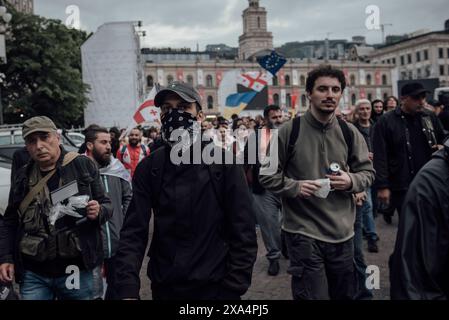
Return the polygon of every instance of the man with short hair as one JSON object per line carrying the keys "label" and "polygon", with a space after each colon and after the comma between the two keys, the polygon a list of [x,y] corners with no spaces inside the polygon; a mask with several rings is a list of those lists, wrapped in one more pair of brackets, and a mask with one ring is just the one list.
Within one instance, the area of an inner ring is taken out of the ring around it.
{"label": "man with short hair", "polygon": [[275,175],[266,175],[264,170],[270,163],[262,166],[260,173],[260,181],[264,187],[281,196],[283,208],[283,219],[282,228],[285,234],[290,262],[289,272],[292,276],[292,293],[294,299],[353,299],[355,294],[354,249],[353,245],[355,210],[355,205],[352,194],[360,192],[370,186],[374,179],[374,172],[363,137],[353,125],[335,117],[335,112],[346,85],[345,76],[343,72],[330,66],[322,66],[309,72],[306,85],[307,96],[311,105],[305,115],[288,122],[280,128],[278,136],[278,169]]}
{"label": "man with short hair", "polygon": [[391,207],[383,212],[384,220],[390,225],[395,208],[400,216],[403,201],[409,185],[422,166],[430,160],[432,153],[440,149],[444,139],[444,133],[438,120],[434,114],[423,112],[423,106],[427,91],[420,83],[416,82],[404,85],[401,90],[401,105],[392,111],[385,114],[379,119],[374,128],[373,140],[374,166],[376,170],[376,186],[378,190],[377,196],[380,204]]}
{"label": "man with short hair", "polygon": [[128,172],[120,161],[112,157],[111,148],[111,138],[110,134],[106,128],[99,127],[86,132],[85,138],[87,151],[86,155],[98,165],[101,177],[106,193],[110,198],[112,202],[112,216],[102,227],[102,233],[104,256],[104,261],[106,273],[107,289],[105,297],[106,300],[112,300],[116,299],[115,288],[115,255],[117,250],[120,237],[120,233],[126,212],[132,197],[131,184],[131,178]]}
{"label": "man with short hair", "polygon": [[[91,160],[76,153],[67,153],[60,145],[60,137],[54,124],[48,117],[38,116],[24,122],[22,132],[26,147],[32,160],[19,170],[12,186],[13,192],[12,200],[8,205],[0,231],[2,235],[0,246],[0,282],[12,282],[14,277],[20,284],[21,298],[25,300],[38,300],[93,299],[93,270],[103,263],[100,228],[109,218],[112,212],[110,199],[104,194],[97,168]],[[51,203],[56,195],[51,193],[57,190],[63,204],[66,197],[87,195],[89,199],[84,210],[79,212],[86,216],[80,219],[67,215],[59,216],[55,211],[55,206],[59,203]],[[74,270],[79,272],[79,289],[72,290],[66,286],[67,278]]]}
{"label": "man with short hair", "polygon": [[[148,242],[149,226],[152,210],[154,214],[154,230],[149,251],[148,275],[151,280],[152,296],[154,300],[198,300],[239,299],[247,290],[251,282],[252,270],[257,254],[257,241],[255,231],[254,213],[251,207],[251,199],[242,167],[234,164],[209,164],[201,157],[199,164],[182,163],[177,165],[175,159],[183,152],[195,157],[195,148],[199,147],[206,152],[208,148],[211,153],[221,155],[224,151],[210,143],[202,146],[194,143],[201,143],[201,137],[195,136],[200,130],[200,122],[204,119],[200,95],[191,85],[181,82],[173,82],[166,88],[159,91],[154,99],[155,105],[161,109],[162,135],[165,145],[154,152],[140,163],[133,178],[133,197],[127,213],[121,234],[120,244],[116,257],[117,281],[116,286],[118,297],[124,299],[135,299],[139,297],[140,282],[139,273]],[[178,133],[188,137],[189,141],[178,141]]]}
{"label": "man with short hair", "polygon": [[125,167],[129,172],[132,178],[139,162],[141,161],[150,154],[150,149],[145,145],[141,143],[142,135],[142,131],[138,128],[133,128],[128,136],[128,145],[125,145],[118,150],[117,155],[117,159],[122,162]]}
{"label": "man with short hair", "polygon": [[[266,257],[269,263],[268,274],[272,276],[278,275],[280,269],[279,260],[281,256],[282,243],[281,240],[281,204],[279,196],[275,195],[271,191],[267,190],[260,184],[259,179],[260,163],[258,158],[256,164],[250,166],[252,180],[250,186],[254,199],[253,203],[257,221],[259,225],[265,247],[267,252]],[[264,108],[264,115],[266,126],[260,130],[254,132],[256,138],[248,141],[257,141],[256,149],[258,155],[259,151],[265,153],[271,137],[271,130],[279,129],[283,121],[282,116],[282,112],[279,106],[275,105],[270,105]],[[246,152],[251,149],[251,146],[246,146]]]}

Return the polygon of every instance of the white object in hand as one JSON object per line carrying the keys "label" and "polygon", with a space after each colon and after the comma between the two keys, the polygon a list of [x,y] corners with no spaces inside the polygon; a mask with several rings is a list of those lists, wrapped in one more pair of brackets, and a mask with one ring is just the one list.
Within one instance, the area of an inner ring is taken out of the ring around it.
{"label": "white object in hand", "polygon": [[314,181],[318,182],[321,186],[321,188],[314,192],[314,194],[316,197],[326,199],[329,194],[331,190],[330,181],[329,177],[325,179],[319,179]]}

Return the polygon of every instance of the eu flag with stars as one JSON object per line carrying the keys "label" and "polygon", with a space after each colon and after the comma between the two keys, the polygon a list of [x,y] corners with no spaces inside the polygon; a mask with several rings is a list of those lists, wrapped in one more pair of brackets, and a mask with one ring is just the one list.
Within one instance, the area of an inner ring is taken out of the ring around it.
{"label": "eu flag with stars", "polygon": [[274,76],[276,75],[276,74],[283,66],[287,61],[284,57],[280,55],[275,51],[273,50],[270,55],[262,56],[264,57],[259,57],[257,60],[261,67],[268,71]]}

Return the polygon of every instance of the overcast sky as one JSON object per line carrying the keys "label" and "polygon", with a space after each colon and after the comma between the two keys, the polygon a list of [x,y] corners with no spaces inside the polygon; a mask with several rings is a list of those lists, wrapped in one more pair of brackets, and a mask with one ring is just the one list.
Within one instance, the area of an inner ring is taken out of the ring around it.
{"label": "overcast sky", "polygon": [[[248,0],[77,0],[34,0],[36,14],[51,18],[56,18],[65,22],[68,16],[65,9],[70,5],[77,5],[80,11],[81,28],[88,31],[95,31],[102,23],[116,21],[134,21],[141,20],[147,33],[142,46],[149,47],[159,47],[163,46],[196,48],[197,42],[202,51],[206,44],[224,43],[231,46],[238,46],[238,38],[242,33],[242,12],[248,5]],[[445,20],[449,19],[448,0],[443,0],[317,0],[261,0],[259,4],[268,10],[268,27],[274,37],[274,45],[278,46],[286,42],[324,39],[329,32],[329,39],[350,39],[354,35],[366,36],[368,43],[381,43],[381,32],[367,29],[365,23],[368,17],[365,11],[368,5],[376,5],[380,10],[380,24],[394,24],[386,27],[386,34],[402,34],[424,29],[434,31],[443,29]]]}

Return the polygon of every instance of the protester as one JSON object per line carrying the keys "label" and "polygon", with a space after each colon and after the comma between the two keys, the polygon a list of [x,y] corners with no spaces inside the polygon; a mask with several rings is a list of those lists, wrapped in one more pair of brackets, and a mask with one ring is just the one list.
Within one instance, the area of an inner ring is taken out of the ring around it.
{"label": "protester", "polygon": [[[155,105],[161,109],[162,135],[165,145],[154,152],[137,167],[133,180],[133,197],[127,213],[121,234],[119,249],[116,255],[117,283],[116,289],[119,298],[135,299],[139,297],[140,280],[139,274],[148,241],[149,225],[152,209],[154,213],[154,230],[149,253],[148,275],[151,280],[152,297],[156,300],[210,300],[223,299],[230,300],[239,299],[247,290],[251,282],[253,264],[256,260],[257,248],[254,213],[251,207],[251,199],[242,167],[234,164],[207,164],[203,161],[199,164],[174,164],[173,159],[180,155],[178,139],[171,135],[182,127],[192,140],[201,143],[195,136],[199,124],[204,118],[199,94],[191,85],[181,82],[174,82],[166,88],[159,91],[155,97]],[[211,144],[201,146],[220,156],[223,151]],[[192,156],[194,145],[182,150]]]}
{"label": "protester", "polygon": [[106,193],[110,198],[112,202],[112,216],[102,227],[102,232],[104,259],[107,287],[105,298],[108,300],[116,299],[115,286],[115,256],[118,245],[125,214],[131,200],[132,195],[131,188],[131,178],[129,173],[120,161],[112,157],[111,144],[111,138],[109,133],[106,128],[99,127],[96,129],[92,129],[86,132],[86,144],[87,150],[86,155],[96,163],[99,168],[101,179],[105,189]]}
{"label": "protester", "polygon": [[128,136],[128,145],[121,146],[117,153],[117,159],[121,161],[132,177],[139,162],[141,161],[150,154],[150,149],[145,145],[141,143],[142,135],[142,131],[138,128],[133,128],[130,132]]}
{"label": "protester", "polygon": [[265,170],[269,164],[263,165],[259,177],[263,186],[274,193],[282,195],[283,213],[283,221],[282,228],[285,232],[290,263],[288,271],[292,276],[292,293],[294,299],[354,299],[356,287],[354,265],[354,248],[353,241],[354,231],[355,209],[352,193],[361,192],[371,185],[374,179],[374,170],[368,156],[368,149],[362,136],[354,126],[335,117],[335,112],[346,86],[345,76],[343,72],[330,66],[322,66],[309,72],[306,84],[306,90],[311,106],[305,115],[290,122],[280,128],[278,148],[278,172],[265,175]]}
{"label": "protester", "polygon": [[[46,117],[38,116],[24,122],[22,132],[26,147],[32,159],[27,166],[20,169],[12,184],[13,195],[3,218],[3,222],[0,226],[0,249],[0,282],[12,283],[14,277],[20,285],[21,298],[25,300],[43,300],[90,299],[94,298],[93,285],[93,270],[103,263],[101,243],[100,226],[108,220],[112,213],[110,200],[104,193],[97,168],[91,160],[74,152],[68,154],[60,145],[60,139],[53,121]],[[78,192],[72,192],[66,196],[87,195],[88,199],[82,212],[85,216],[82,220],[67,215],[57,218],[55,208],[57,204],[52,204],[51,193],[57,189],[74,182]],[[76,267],[79,272],[79,290],[70,290],[66,285],[67,267]]]}

